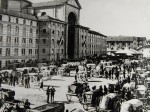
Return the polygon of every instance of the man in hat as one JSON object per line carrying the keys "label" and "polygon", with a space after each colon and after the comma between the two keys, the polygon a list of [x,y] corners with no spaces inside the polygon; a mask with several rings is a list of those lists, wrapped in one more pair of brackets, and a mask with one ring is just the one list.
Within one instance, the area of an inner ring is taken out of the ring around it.
{"label": "man in hat", "polygon": [[55,102],[54,101],[55,89],[52,85],[51,92],[51,102]]}
{"label": "man in hat", "polygon": [[46,92],[47,98],[47,103],[49,103],[49,101],[50,89],[48,85]]}

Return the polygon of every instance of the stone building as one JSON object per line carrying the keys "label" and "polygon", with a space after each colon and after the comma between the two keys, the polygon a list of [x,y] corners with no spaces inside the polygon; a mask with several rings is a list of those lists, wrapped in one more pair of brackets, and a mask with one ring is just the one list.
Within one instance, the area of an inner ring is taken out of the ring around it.
{"label": "stone building", "polygon": [[137,44],[138,48],[137,49],[142,47],[146,45],[147,44],[147,40],[146,37],[137,37]]}
{"label": "stone building", "polygon": [[48,2],[34,3],[27,0],[0,0],[0,68],[5,66],[11,62],[20,62],[22,61],[39,59],[39,61],[45,60],[54,61],[62,59],[75,59],[80,58],[84,56],[91,56],[95,54],[99,55],[106,54],[106,36],[98,32],[90,30],[90,28],[86,27],[80,25],[80,14],[81,6],[78,0],[52,0]]}
{"label": "stone building", "polygon": [[[7,7],[3,7],[2,3],[6,3],[5,2],[1,2],[0,15],[0,68],[6,66],[11,62],[18,62],[25,61],[30,59],[34,60],[37,59],[38,47],[36,46],[38,46],[37,42],[38,38],[36,34],[37,28],[37,20],[35,16],[19,12],[18,12],[14,10],[8,10],[9,8],[9,4]],[[12,2],[14,0],[10,1]]]}
{"label": "stone building", "polygon": [[131,37],[127,36],[129,37],[125,36],[108,36],[107,39],[107,50],[108,52],[112,52],[117,51],[117,50],[126,48],[131,49],[135,49],[136,50],[138,46],[138,44],[137,37],[133,37],[129,36]]}
{"label": "stone building", "polygon": [[77,34],[79,37],[78,44],[77,42],[78,48],[78,55],[76,55],[80,58],[81,57],[90,56],[97,55],[97,56],[101,55],[106,54],[106,43],[107,45],[106,36],[102,34],[101,34],[98,32],[90,30],[88,27],[84,27],[84,26],[79,25],[78,24],[77,29],[78,27]]}
{"label": "stone building", "polygon": [[[89,27],[82,26],[79,24],[80,20],[80,14],[81,6],[78,0],[53,0],[53,1],[37,3],[34,3],[33,6],[36,15],[38,16],[40,24],[40,32],[41,32],[45,31],[49,32],[48,35],[44,35],[40,33],[40,41],[39,45],[40,47],[39,54],[40,60],[56,60],[64,58],[67,59],[75,59],[80,58],[84,56],[94,55],[95,54],[99,55],[107,53],[106,52],[106,36],[97,32],[93,31],[91,31]],[[43,44],[41,40],[41,39],[45,39],[43,41],[47,40],[47,44]],[[61,39],[62,43],[60,45],[59,42]],[[48,44],[51,43],[50,45]]]}

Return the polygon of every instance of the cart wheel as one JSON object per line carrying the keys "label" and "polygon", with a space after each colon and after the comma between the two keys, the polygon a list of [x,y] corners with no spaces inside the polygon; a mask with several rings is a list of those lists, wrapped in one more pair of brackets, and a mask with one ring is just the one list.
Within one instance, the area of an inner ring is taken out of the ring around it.
{"label": "cart wheel", "polygon": [[68,101],[71,102],[71,100],[72,96],[67,94],[66,96]]}
{"label": "cart wheel", "polygon": [[88,110],[89,105],[85,103],[84,105],[83,103],[83,107],[87,112]]}

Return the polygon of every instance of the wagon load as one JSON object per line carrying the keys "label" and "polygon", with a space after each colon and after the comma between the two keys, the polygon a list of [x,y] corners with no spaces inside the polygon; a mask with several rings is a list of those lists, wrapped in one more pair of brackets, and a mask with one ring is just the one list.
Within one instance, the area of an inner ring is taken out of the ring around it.
{"label": "wagon load", "polygon": [[137,97],[140,98],[144,98],[147,91],[147,88],[143,85],[138,85],[137,88]]}
{"label": "wagon load", "polygon": [[137,91],[141,94],[145,94],[147,90],[147,88],[143,85],[138,85],[137,87]]}
{"label": "wagon load", "polygon": [[10,100],[14,100],[15,93],[16,92],[9,89],[3,89],[3,87],[0,91],[1,95],[0,93],[0,97],[7,101]]}
{"label": "wagon load", "polygon": [[135,82],[129,82],[131,83],[127,83],[123,85],[123,88],[127,89],[125,90],[130,89],[134,89],[135,87]]}
{"label": "wagon load", "polygon": [[101,108],[99,109],[110,110],[109,107],[110,107],[114,106],[110,104],[114,104],[112,103],[117,99],[118,95],[115,93],[110,93],[108,94],[102,98],[102,100],[99,106]]}
{"label": "wagon load", "polygon": [[75,83],[68,86],[68,93],[78,94],[80,91],[83,91],[83,87],[86,86],[86,83]]}
{"label": "wagon load", "polygon": [[122,103],[121,107],[121,111],[119,112],[141,112],[143,104],[140,100],[136,99],[132,99],[132,100],[127,101],[123,103]]}

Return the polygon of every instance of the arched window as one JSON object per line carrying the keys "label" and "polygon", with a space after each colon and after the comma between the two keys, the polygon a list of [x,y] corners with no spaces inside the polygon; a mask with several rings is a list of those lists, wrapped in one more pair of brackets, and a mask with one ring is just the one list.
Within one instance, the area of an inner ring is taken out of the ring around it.
{"label": "arched window", "polygon": [[53,29],[52,34],[55,34],[55,31]]}
{"label": "arched window", "polygon": [[41,15],[41,16],[45,16],[46,14],[46,12],[42,12]]}
{"label": "arched window", "polygon": [[46,29],[43,29],[42,33],[45,34],[46,34]]}

